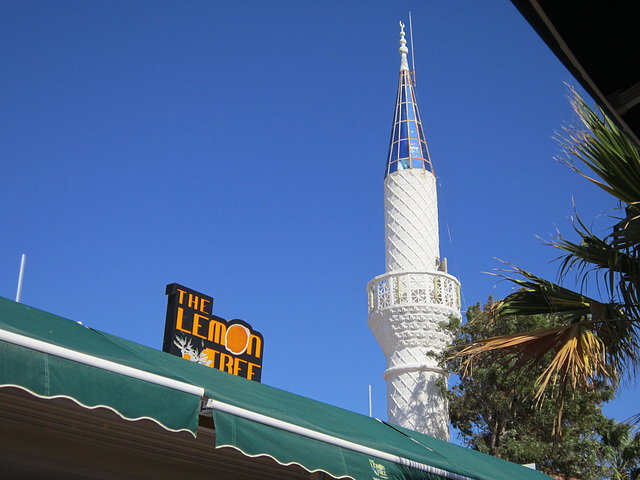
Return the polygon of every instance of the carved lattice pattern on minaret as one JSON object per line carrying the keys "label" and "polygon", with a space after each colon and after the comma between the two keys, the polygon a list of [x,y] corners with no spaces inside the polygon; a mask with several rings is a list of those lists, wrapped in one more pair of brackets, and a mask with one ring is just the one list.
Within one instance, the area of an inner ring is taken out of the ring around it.
{"label": "carved lattice pattern on minaret", "polygon": [[436,269],[436,261],[439,257],[437,201],[435,178],[431,173],[424,170],[412,169],[393,173],[385,179],[385,227],[386,249],[386,271],[390,272],[398,270],[428,270],[432,271]]}

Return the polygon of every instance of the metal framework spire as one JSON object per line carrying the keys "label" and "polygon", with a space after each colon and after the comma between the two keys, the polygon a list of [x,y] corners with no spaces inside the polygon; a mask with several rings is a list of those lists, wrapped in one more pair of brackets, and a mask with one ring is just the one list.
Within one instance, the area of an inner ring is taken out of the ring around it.
{"label": "metal framework spire", "polygon": [[400,44],[399,52],[401,56],[400,76],[394,113],[394,117],[385,173],[385,177],[398,170],[409,169],[421,169],[434,173],[418,109],[416,96],[411,78],[407,60],[408,49],[405,38],[404,25],[401,21]]}

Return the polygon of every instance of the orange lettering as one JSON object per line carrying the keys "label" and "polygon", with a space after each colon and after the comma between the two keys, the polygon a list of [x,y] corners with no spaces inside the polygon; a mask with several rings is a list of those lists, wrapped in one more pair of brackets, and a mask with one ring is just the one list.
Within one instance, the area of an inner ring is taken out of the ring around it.
{"label": "orange lettering", "polygon": [[210,341],[217,343],[221,345],[224,344],[224,340],[226,333],[226,326],[222,323],[212,319],[209,324],[208,339]]}
{"label": "orange lettering", "polygon": [[247,363],[248,363],[247,361],[239,359],[240,358],[235,358],[235,362],[234,367],[233,374],[237,376],[239,375],[240,367],[240,362]]}
{"label": "orange lettering", "polygon": [[205,308],[205,303],[209,303],[210,301],[204,298],[201,298],[200,307],[200,311],[207,313],[206,309]]}
{"label": "orange lettering", "polygon": [[199,334],[198,332],[200,328],[200,318],[205,318],[203,319],[208,320],[208,318],[199,314],[195,313],[194,314],[193,327],[192,331],[193,335],[197,336],[201,338],[206,339],[206,337]]}
{"label": "orange lettering", "polygon": [[191,332],[182,328],[183,318],[183,311],[184,311],[182,307],[178,307],[177,312],[176,329],[187,333],[191,333]]}
{"label": "orange lettering", "polygon": [[198,297],[192,294],[189,294],[188,303],[188,307],[190,308],[197,309],[198,307]]}
{"label": "orange lettering", "polygon": [[180,292],[179,299],[179,303],[182,304],[183,304],[184,300],[184,293],[185,295],[186,291],[180,289],[176,289]]}
{"label": "orange lettering", "polygon": [[260,368],[260,366],[256,364],[249,362],[248,363],[247,375],[246,378],[250,380],[251,380],[253,376],[254,376],[256,372],[254,372],[253,368],[256,367]]}
{"label": "orange lettering", "polygon": [[225,371],[232,374],[233,372],[233,366],[234,360],[232,356],[222,353],[220,353],[220,370]]}
{"label": "orange lettering", "polygon": [[[249,340],[247,349],[247,353],[256,357],[256,358],[260,358],[261,343],[261,339],[258,336],[251,334]],[[254,349],[254,341],[255,343],[255,353],[253,353]]]}

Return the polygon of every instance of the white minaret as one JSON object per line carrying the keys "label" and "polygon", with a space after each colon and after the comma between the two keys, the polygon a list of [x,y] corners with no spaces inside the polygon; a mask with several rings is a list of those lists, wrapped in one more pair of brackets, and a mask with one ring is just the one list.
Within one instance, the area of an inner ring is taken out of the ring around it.
{"label": "white minaret", "polygon": [[387,384],[388,418],[392,423],[445,440],[449,440],[449,422],[447,402],[440,392],[441,382],[447,382],[447,373],[440,368],[433,354],[441,353],[450,341],[450,335],[441,329],[441,324],[460,314],[460,284],[456,278],[446,273],[446,260],[440,261],[436,182],[427,147],[408,66],[404,26],[401,21],[400,76],[384,182],[385,218],[386,273],[371,280],[367,286],[369,301],[369,325],[387,358],[387,368],[384,374]]}

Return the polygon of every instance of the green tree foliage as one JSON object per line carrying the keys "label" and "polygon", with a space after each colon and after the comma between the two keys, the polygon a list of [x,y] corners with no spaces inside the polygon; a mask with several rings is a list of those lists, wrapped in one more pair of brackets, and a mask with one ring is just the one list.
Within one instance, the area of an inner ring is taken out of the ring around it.
{"label": "green tree foliage", "polygon": [[[557,406],[554,402],[544,402],[541,406],[536,399],[536,379],[548,366],[552,359],[550,354],[532,369],[525,371],[513,371],[513,362],[505,364],[500,352],[487,352],[482,363],[467,369],[459,357],[448,359],[447,367],[461,378],[449,390],[450,416],[452,425],[459,430],[464,443],[471,448],[520,464],[535,463],[546,473],[584,480],[605,478],[607,467],[600,441],[600,434],[610,422],[601,412],[600,405],[613,398],[613,388],[603,382],[595,383],[593,388],[585,392],[571,392],[565,403],[562,421],[564,436],[554,436]],[[491,297],[483,311],[479,304],[467,310],[467,322],[458,329],[453,345],[462,345],[492,337],[553,327],[558,320],[546,315],[496,317],[495,304]]]}
{"label": "green tree foliage", "polygon": [[618,480],[637,480],[640,476],[640,431],[633,432],[631,424],[625,423],[617,423],[615,420],[611,419],[599,425],[599,432],[601,436],[601,455],[605,463],[606,478]]}

